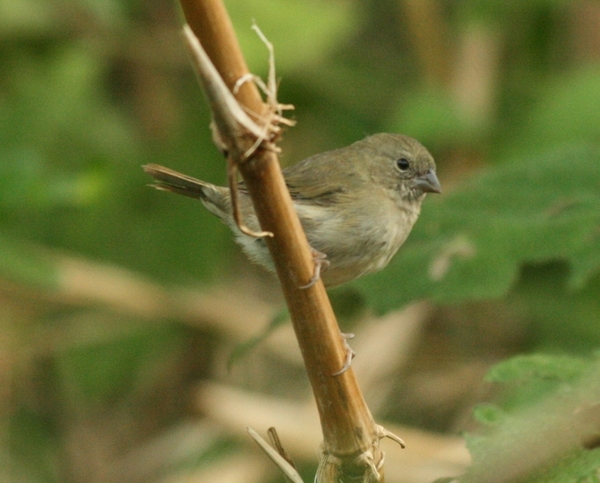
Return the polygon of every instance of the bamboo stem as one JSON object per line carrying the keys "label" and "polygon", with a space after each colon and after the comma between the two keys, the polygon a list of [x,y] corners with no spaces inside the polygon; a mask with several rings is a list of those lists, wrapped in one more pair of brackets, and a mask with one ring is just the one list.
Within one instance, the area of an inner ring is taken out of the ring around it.
{"label": "bamboo stem", "polygon": [[[236,164],[252,198],[261,229],[273,233],[273,237],[265,238],[277,271],[316,400],[324,438],[321,474],[335,478],[348,474],[366,476],[362,481],[383,481],[381,470],[383,456],[379,448],[379,440],[384,436],[382,428],[376,425],[366,404],[351,368],[339,376],[332,375],[340,370],[346,358],[346,347],[323,284],[320,280],[309,288],[301,288],[311,280],[315,266],[311,250],[292,204],[275,151],[264,142],[245,160],[243,155],[257,139],[249,135],[239,136],[234,133],[221,132],[232,154],[237,157],[229,161]],[[180,0],[187,21],[214,65],[230,90],[248,71],[226,11],[220,0]],[[254,84],[246,81],[236,95],[246,112],[266,113],[269,106],[264,105]]]}

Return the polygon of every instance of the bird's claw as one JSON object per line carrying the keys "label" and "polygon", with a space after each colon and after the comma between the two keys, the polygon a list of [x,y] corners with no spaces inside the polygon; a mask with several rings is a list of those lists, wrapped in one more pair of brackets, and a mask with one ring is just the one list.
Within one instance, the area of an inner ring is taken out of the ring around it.
{"label": "bird's claw", "polygon": [[342,374],[348,370],[351,366],[352,360],[356,354],[350,346],[346,340],[351,339],[355,336],[353,333],[340,333],[344,343],[344,347],[346,351],[346,354],[343,366],[340,370],[332,374],[332,376],[337,376]]}
{"label": "bird's claw", "polygon": [[325,270],[329,267],[330,263],[327,259],[327,255],[311,247],[311,253],[313,258],[314,266],[314,271],[312,276],[308,284],[298,287],[301,289],[307,289],[311,287],[320,279],[321,271]]}

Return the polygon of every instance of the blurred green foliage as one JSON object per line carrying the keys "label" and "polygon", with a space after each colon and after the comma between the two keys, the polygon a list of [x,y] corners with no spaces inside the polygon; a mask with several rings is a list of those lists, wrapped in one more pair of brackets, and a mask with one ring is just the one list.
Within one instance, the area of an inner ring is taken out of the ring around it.
{"label": "blurred green foliage", "polygon": [[[586,358],[540,354],[519,356],[499,364],[489,374],[487,379],[503,386],[504,397],[498,397],[494,405],[483,405],[475,409],[476,418],[486,426],[487,432],[467,436],[467,443],[473,456],[473,466],[458,480],[462,483],[478,482],[497,471],[509,460],[523,466],[510,477],[512,469],[502,472],[507,481],[537,483],[548,482],[565,483],[596,480],[600,463],[600,450],[597,443],[600,432],[597,426],[597,399],[600,389],[597,376],[600,369],[598,356]],[[527,451],[528,458],[520,460],[518,453]],[[540,446],[534,443],[541,440],[545,441],[546,445]]]}
{"label": "blurred green foliage", "polygon": [[[549,0],[493,2],[473,0],[423,2],[439,9],[433,28],[444,40],[440,43],[410,14],[405,2],[228,0],[227,4],[252,71],[266,75],[268,52],[250,28],[254,19],[275,47],[281,102],[295,104],[298,125],[284,134],[284,163],[296,162],[309,154],[346,145],[372,132],[399,131],[421,139],[435,155],[446,194],[428,199],[414,231],[390,268],[335,295],[346,306],[365,304],[379,312],[396,309],[415,299],[431,299],[441,306],[501,299],[508,314],[517,313],[528,329],[528,349],[546,351],[536,359],[517,359],[496,369],[490,377],[506,386],[506,408],[499,403],[479,408],[479,420],[517,430],[522,421],[512,419],[512,413],[560,389],[573,370],[590,371],[598,364],[589,354],[600,346],[600,56],[583,20],[590,2]],[[3,282],[32,293],[28,306],[34,306],[17,322],[3,311],[5,332],[23,344],[42,345],[36,332],[68,323],[75,310],[46,306],[36,297],[59,286],[62,271],[55,253],[67,253],[136,271],[165,285],[211,283],[252,271],[231,241],[229,231],[196,203],[150,190],[140,165],[156,162],[219,184],[224,181],[224,162],[209,138],[209,113],[177,35],[181,17],[172,2],[15,0],[0,2],[0,253],[0,276]],[[96,307],[88,307],[80,318],[94,335],[58,348],[51,356],[43,352],[33,387],[43,395],[35,398],[24,387],[15,388],[9,419],[11,470],[19,481],[66,481],[55,452],[66,414],[81,406],[124,405],[154,369],[173,363],[175,353],[189,350],[181,326],[170,320],[152,330],[115,331],[98,329]],[[568,455],[534,481],[584,481],[598,465],[597,450]],[[473,91],[456,81],[471,31],[479,33],[474,47],[491,46],[485,56],[491,67],[474,61],[471,80],[489,79]],[[484,438],[471,445],[477,465],[484,466],[493,444]],[[422,52],[437,52],[441,74],[430,67]],[[77,331],[65,332],[65,339],[78,340]],[[28,374],[28,361],[15,372]],[[137,323],[124,317],[121,325]],[[469,104],[479,95],[483,102]]]}

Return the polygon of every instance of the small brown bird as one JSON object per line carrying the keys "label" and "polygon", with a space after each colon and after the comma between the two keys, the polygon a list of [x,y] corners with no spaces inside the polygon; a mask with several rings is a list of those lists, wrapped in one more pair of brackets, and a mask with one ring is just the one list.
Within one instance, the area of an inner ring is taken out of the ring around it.
{"label": "small brown bird", "polygon": [[[441,193],[441,187],[437,177],[435,163],[430,153],[415,139],[404,135],[380,133],[370,136],[347,147],[315,155],[283,170],[284,177],[297,213],[312,248],[326,256],[327,263],[321,275],[326,287],[333,287],[383,269],[405,241],[418,217],[426,192]],[[144,170],[156,180],[154,187],[199,199],[207,209],[227,224],[250,259],[273,271],[273,264],[263,239],[247,236],[239,230],[232,216],[230,189],[198,180],[158,165],[144,165]],[[244,184],[240,182],[240,203],[243,220],[250,229],[258,231],[260,227]]]}

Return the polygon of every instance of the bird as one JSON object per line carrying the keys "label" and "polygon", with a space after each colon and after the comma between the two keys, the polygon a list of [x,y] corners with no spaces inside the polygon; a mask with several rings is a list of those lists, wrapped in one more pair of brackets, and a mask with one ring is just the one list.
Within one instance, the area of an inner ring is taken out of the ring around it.
{"label": "bird", "polygon": [[[346,147],[314,155],[283,170],[283,175],[295,209],[313,252],[323,261],[320,277],[327,288],[332,288],[383,269],[406,240],[420,214],[422,203],[428,193],[441,193],[441,186],[437,176],[434,159],[427,149],[414,138],[402,134],[380,133],[369,136]],[[200,200],[204,206],[232,229],[236,240],[250,259],[273,272],[274,267],[264,239],[250,236],[240,230],[233,217],[230,189],[202,181],[156,164],[147,164],[142,167],[156,181],[150,186]],[[240,211],[245,224],[252,230],[261,230],[251,200],[243,181],[238,184]]]}

